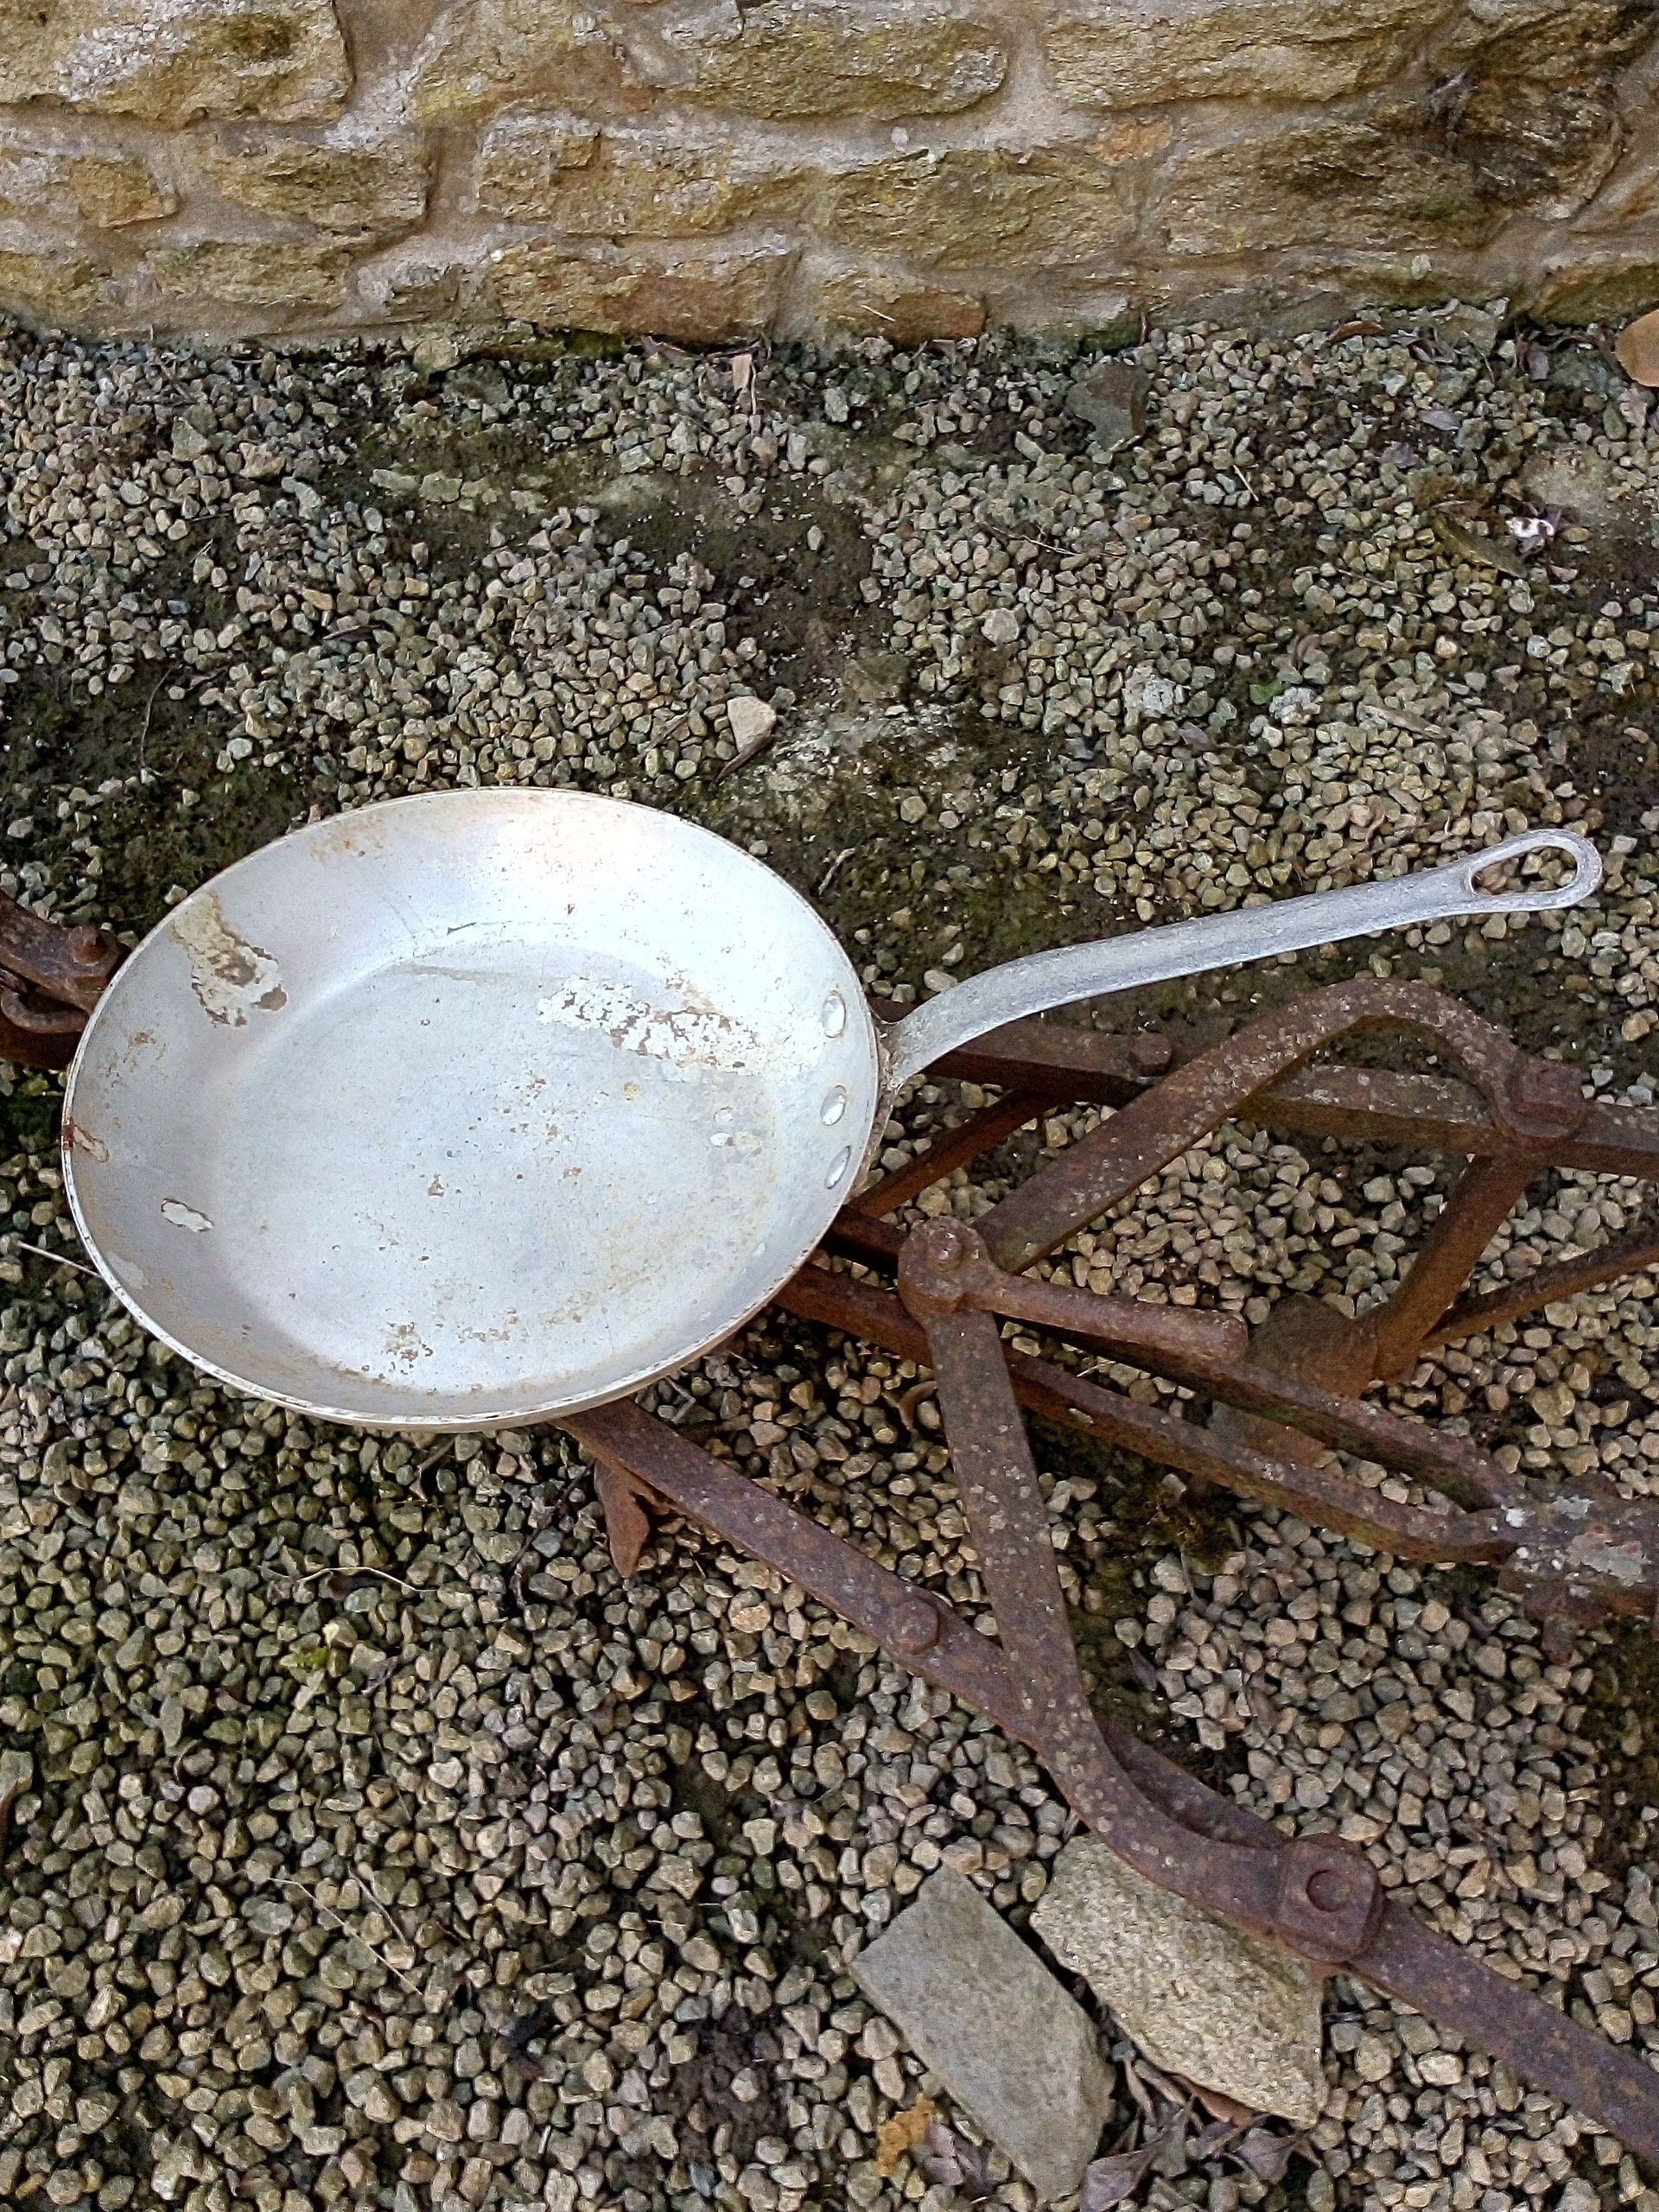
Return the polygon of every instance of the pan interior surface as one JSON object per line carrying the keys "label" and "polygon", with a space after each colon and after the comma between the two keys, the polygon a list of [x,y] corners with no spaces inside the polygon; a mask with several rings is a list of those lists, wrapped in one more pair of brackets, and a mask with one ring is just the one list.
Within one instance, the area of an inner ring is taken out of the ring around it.
{"label": "pan interior surface", "polygon": [[65,1112],[65,1179],[82,1237],[137,1317],[193,1361],[249,1394],[340,1420],[410,1428],[488,1427],[601,1402],[670,1370],[757,1311],[812,1246],[855,1177],[878,1095],[874,1030],[845,954],[806,904],[770,871],[710,834],[654,811],[580,793],[446,793],[391,802],[300,831],[242,861],[181,904],[132,956],[98,1006],[71,1072]]}

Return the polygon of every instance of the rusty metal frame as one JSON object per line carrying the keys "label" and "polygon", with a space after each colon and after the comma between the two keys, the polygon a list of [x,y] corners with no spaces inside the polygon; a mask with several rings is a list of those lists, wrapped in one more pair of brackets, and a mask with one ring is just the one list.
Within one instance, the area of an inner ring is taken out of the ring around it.
{"label": "rusty metal frame", "polygon": [[[1424,1351],[1659,1260],[1659,1237],[1637,1233],[1479,1299],[1459,1295],[1492,1234],[1533,1177],[1548,1166],[1659,1179],[1659,1111],[1587,1102],[1569,1068],[1522,1053],[1495,1027],[1427,987],[1363,978],[1308,995],[1190,1058],[1160,1036],[1114,1037],[1042,1020],[1017,1023],[944,1061],[935,1072],[995,1086],[1007,1095],[844,1209],[817,1255],[779,1294],[780,1306],[930,1367],[1000,1645],[992,1643],[932,1592],[911,1585],[631,1403],[567,1418],[562,1425],[594,1459],[613,1548],[623,1573],[637,1567],[655,1498],[769,1562],[902,1660],[1033,1747],[1085,1822],[1145,1875],[1242,1927],[1410,2004],[1605,2126],[1643,2158],[1659,2163],[1659,2080],[1643,2062],[1470,1958],[1389,1898],[1366,1855],[1332,1837],[1287,1838],[1091,1712],[1076,1656],[1021,1408],[1064,1421],[1195,1480],[1217,1483],[1403,1558],[1492,1564],[1550,1633],[1617,1611],[1654,1619],[1659,1602],[1659,1507],[1592,1482],[1558,1486],[1507,1471],[1471,1443],[1362,1398],[1369,1382],[1408,1375]],[[1355,1322],[1312,1300],[1283,1299],[1250,1340],[1234,1316],[1102,1296],[1024,1272],[1232,1116],[1302,1135],[1462,1153],[1467,1164],[1412,1268],[1389,1299]],[[1115,1108],[1096,1129],[969,1225],[947,1218],[905,1227],[882,1218],[1055,1103],[1080,1099]],[[1005,1343],[1009,1320],[1179,1382],[1212,1409],[1205,1425]],[[1376,1030],[1404,1033],[1455,1073],[1309,1065],[1338,1040]],[[1345,1473],[1334,1452],[1380,1463],[1421,1486],[1416,1500],[1386,1497]]]}
{"label": "rusty metal frame", "polygon": [[[766,1560],[903,1661],[1033,1747],[1088,1826],[1145,1876],[1235,1924],[1408,2003],[1604,2125],[1644,2158],[1659,2164],[1659,2077],[1643,2063],[1427,1929],[1389,1895],[1365,1853],[1329,1835],[1287,1837],[1093,1713],[1068,1626],[1046,1514],[1021,1408],[1069,1421],[1147,1459],[1414,1560],[1491,1563],[1552,1634],[1618,1611],[1659,1618],[1659,1506],[1588,1482],[1558,1487],[1508,1472],[1469,1442],[1363,1400],[1368,1382],[1408,1375],[1424,1351],[1659,1261],[1659,1236],[1641,1231],[1481,1298],[1462,1295],[1470,1272],[1528,1182],[1547,1166],[1659,1180],[1659,1111],[1589,1103],[1569,1068],[1522,1053],[1495,1027],[1426,986],[1359,978],[1300,998],[1208,1051],[1185,1058],[1172,1042],[1022,1020],[952,1055],[937,1069],[1006,1094],[926,1154],[852,1201],[778,1303],[930,1367],[1000,1643],[632,1403],[620,1402],[560,1423],[594,1459],[613,1554],[625,1576],[637,1569],[656,1499]],[[1096,1294],[1026,1272],[1233,1115],[1296,1133],[1460,1153],[1467,1164],[1410,1271],[1389,1299],[1355,1321],[1311,1300],[1284,1298],[1251,1338],[1236,1317]],[[62,1066],[122,951],[107,931],[57,927],[0,896],[0,1058]],[[943,1218],[906,1228],[885,1217],[1058,1103],[1080,1099],[1115,1109],[1096,1129],[969,1225]],[[1206,1426],[1004,1343],[1008,1320],[1174,1381],[1212,1409]],[[1311,1065],[1340,1039],[1378,1030],[1407,1034],[1454,1074]],[[1340,1452],[1381,1463],[1421,1485],[1417,1501],[1379,1494],[1342,1471]]]}

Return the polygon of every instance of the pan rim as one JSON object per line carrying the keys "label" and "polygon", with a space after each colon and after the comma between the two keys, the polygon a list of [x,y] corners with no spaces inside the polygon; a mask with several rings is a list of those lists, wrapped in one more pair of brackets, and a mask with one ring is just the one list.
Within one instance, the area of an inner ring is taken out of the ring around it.
{"label": "pan rim", "polygon": [[716,848],[721,867],[741,864],[764,877],[770,893],[794,905],[836,964],[849,1022],[861,1027],[869,1075],[864,1126],[847,1129],[855,1161],[863,1162],[886,1096],[880,1033],[845,946],[809,900],[777,870],[714,830],[665,810],[565,785],[504,790],[453,789],[402,795],[304,823],[219,870],[158,920],[130,952],[92,1010],[66,1075],[59,1148],[66,1195],[78,1234],[101,1280],[142,1328],[197,1371],[253,1402],[286,1408],[307,1418],[370,1431],[425,1435],[474,1433],[547,1423],[626,1397],[691,1363],[751,1321],[809,1258],[846,1193],[826,1193],[823,1221],[810,1243],[770,1279],[766,1292],[735,1315],[722,1314],[717,1332],[698,1337],[667,1363],[656,1359],[603,1388],[527,1402],[496,1403],[467,1414],[371,1413],[280,1390],[193,1350],[174,1329],[162,1325],[118,1272],[90,1226],[76,1177],[77,1095],[99,1033],[115,1020],[124,978],[188,907],[289,846],[318,842],[344,824],[447,805],[493,805],[510,810],[575,804],[607,812],[641,815],[691,844]]}

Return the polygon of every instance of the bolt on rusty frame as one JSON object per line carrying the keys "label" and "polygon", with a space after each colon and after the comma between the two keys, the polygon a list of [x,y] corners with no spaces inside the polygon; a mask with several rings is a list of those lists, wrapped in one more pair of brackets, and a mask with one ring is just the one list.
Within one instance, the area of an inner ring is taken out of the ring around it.
{"label": "bolt on rusty frame", "polygon": [[[1062,1420],[1195,1481],[1217,1484],[1404,1559],[1491,1564],[1550,1636],[1618,1611],[1655,1619],[1659,1600],[1659,1506],[1590,1481],[1557,1487],[1506,1470],[1470,1442],[1363,1399],[1369,1382],[1408,1376],[1422,1352],[1659,1262],[1659,1236],[1626,1236],[1482,1298],[1461,1295],[1483,1250],[1530,1179],[1549,1166],[1659,1179],[1659,1110],[1590,1103],[1569,1068],[1529,1056],[1464,1005],[1424,986],[1361,978],[1309,994],[1189,1059],[1159,1036],[1116,1037],[1039,1020],[1016,1023],[941,1062],[934,1072],[996,1086],[1007,1095],[842,1210],[817,1258],[779,1294],[782,1306],[929,1367],[1000,1643],[630,1402],[568,1418],[561,1424],[594,1459],[613,1555],[625,1575],[636,1568],[655,1499],[767,1562],[1038,1753],[1082,1820],[1142,1874],[1230,1923],[1410,2005],[1606,2127],[1644,2158],[1659,2164],[1659,2078],[1646,2064],[1427,1930],[1388,1895],[1365,1853],[1331,1836],[1287,1838],[1091,1711],[1072,1642],[1022,1409]],[[1388,1299],[1354,1321],[1311,1300],[1283,1298],[1252,1337],[1236,1317],[1095,1294],[1023,1273],[1233,1116],[1300,1135],[1461,1153],[1467,1164],[1412,1267]],[[1085,1101],[1116,1110],[972,1224],[935,1219],[906,1230],[883,1217],[1054,1103]],[[1213,1408],[1204,1427],[1004,1343],[1007,1319],[1183,1384]],[[1414,1037],[1452,1071],[1422,1075],[1309,1063],[1342,1039],[1376,1030]],[[1343,1474],[1333,1451],[1379,1463],[1430,1493],[1423,1503],[1385,1497]]]}
{"label": "bolt on rusty frame", "polygon": [[52,1071],[67,1066],[97,1000],[125,954],[111,931],[91,925],[67,927],[44,920],[16,899],[0,892],[0,1059]]}

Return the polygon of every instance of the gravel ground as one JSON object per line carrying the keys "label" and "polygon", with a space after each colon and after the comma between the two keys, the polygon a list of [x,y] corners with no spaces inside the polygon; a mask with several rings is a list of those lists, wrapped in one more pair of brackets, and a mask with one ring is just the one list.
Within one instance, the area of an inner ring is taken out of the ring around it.
{"label": "gravel ground", "polygon": [[[45,911],[143,929],[216,867],[308,814],[448,783],[573,782],[690,812],[772,858],[859,948],[868,979],[902,1001],[1014,950],[1451,856],[1527,823],[1577,821],[1618,855],[1599,901],[1566,918],[1408,938],[1145,995],[1111,1015],[1211,1037],[1295,987],[1361,967],[1442,981],[1611,1094],[1650,1099],[1659,965],[1649,735],[1659,643],[1658,457],[1641,401],[1594,346],[1462,311],[1402,329],[1260,343],[1210,330],[1160,335],[1117,361],[1117,405],[1146,429],[1109,452],[1065,402],[1094,359],[988,344],[825,358],[583,353],[528,338],[502,355],[187,356],[6,335],[0,353],[6,885]],[[138,1332],[79,1263],[51,1151],[58,1086],[19,1077],[2,1098],[0,1279],[0,1794],[17,1784],[0,1860],[0,2199],[63,2207],[535,2204],[768,2212],[957,2202],[876,2133],[927,2084],[856,1994],[848,1961],[938,1864],[960,1868],[1021,1925],[1070,1819],[1034,1763],[772,1574],[671,1522],[626,1585],[611,1569],[587,1478],[557,1438],[510,1433],[427,1446],[312,1427],[213,1389]],[[1419,1572],[1077,1442],[1040,1435],[1063,1574],[1100,1698],[1287,1830],[1341,1827],[1427,1919],[1624,2040],[1659,2049],[1653,1647],[1636,1626],[1587,1634],[1560,1667],[1487,1574]],[[1281,2183],[1203,2168],[1140,2190],[1158,2206],[1659,2207],[1618,2145],[1411,2016],[1338,1979],[1329,1986],[1330,2104]],[[1061,1257],[1078,1281],[1262,1315],[1292,1288],[1362,1307],[1386,1293],[1447,1187],[1436,1160],[1285,1144],[1230,1126]],[[983,1602],[930,1402],[908,1403],[914,1368],[774,1316],[655,1395],[668,1419],[973,1613]],[[1445,1353],[1396,1395],[1535,1470],[1659,1486],[1654,1282],[1643,1277]],[[1567,1176],[1538,1186],[1486,1258],[1488,1284],[1631,1223],[1640,1192]],[[920,1201],[969,1219],[1094,1117],[1050,1118]],[[891,1168],[977,1102],[950,1083],[914,1086],[885,1133]],[[752,693],[779,709],[771,750],[733,772],[726,702]],[[1033,2202],[993,2157],[993,2202]]]}

